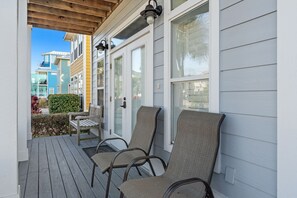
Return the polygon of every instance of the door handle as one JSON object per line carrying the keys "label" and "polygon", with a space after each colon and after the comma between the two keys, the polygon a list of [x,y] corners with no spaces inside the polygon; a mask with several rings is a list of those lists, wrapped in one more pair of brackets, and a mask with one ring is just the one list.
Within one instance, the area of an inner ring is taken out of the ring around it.
{"label": "door handle", "polygon": [[119,106],[125,109],[127,107],[126,104],[126,97],[124,97],[123,100],[124,100],[122,105]]}

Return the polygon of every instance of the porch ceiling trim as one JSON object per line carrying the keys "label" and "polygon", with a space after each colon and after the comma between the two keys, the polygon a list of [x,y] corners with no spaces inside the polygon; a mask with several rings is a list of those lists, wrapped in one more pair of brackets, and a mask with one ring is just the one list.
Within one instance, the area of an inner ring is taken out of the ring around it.
{"label": "porch ceiling trim", "polygon": [[28,24],[37,27],[58,30],[74,33],[84,34],[88,35],[92,35],[100,26],[111,14],[116,8],[123,0],[28,0]]}

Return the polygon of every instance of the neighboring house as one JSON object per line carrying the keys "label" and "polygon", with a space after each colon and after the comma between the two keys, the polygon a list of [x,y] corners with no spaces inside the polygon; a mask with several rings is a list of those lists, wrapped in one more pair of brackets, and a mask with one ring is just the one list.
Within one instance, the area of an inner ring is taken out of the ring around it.
{"label": "neighboring house", "polygon": [[[165,10],[151,25],[147,25],[138,14],[147,6],[148,0],[105,0],[105,8],[108,3],[116,2],[114,7],[98,12],[76,5],[82,1],[70,1],[77,6],[74,13],[69,6],[66,11],[57,10],[45,1],[39,9],[33,3],[29,4],[30,25],[91,34],[81,47],[89,51],[87,43],[92,43],[92,82],[87,80],[92,85],[92,103],[104,105],[104,137],[122,137],[129,141],[135,121],[135,113],[140,105],[162,106],[162,111],[158,119],[158,125],[152,153],[165,159],[169,158],[176,132],[176,119],[182,109],[226,113],[226,118],[221,129],[221,146],[211,184],[217,198],[296,198],[297,159],[296,155],[297,149],[297,104],[296,78],[297,70],[296,46],[297,40],[297,26],[292,23],[297,17],[297,2],[290,0],[169,0],[158,0]],[[30,69],[25,63],[29,65],[30,39],[31,30],[27,25],[27,1],[10,0],[2,2],[0,9],[0,20],[3,27],[0,33],[2,40],[0,52],[4,72],[0,79],[0,86],[5,92],[5,97],[0,97],[1,111],[2,135],[0,141],[0,197],[19,197],[18,179],[25,175],[18,175],[18,161],[28,160],[27,135],[30,131],[29,74]],[[75,82],[71,88],[78,94],[86,91],[87,83],[82,87],[83,78],[91,74],[87,69],[70,70]],[[72,41],[72,66],[79,62],[87,62],[80,59],[82,55],[77,39],[66,34],[65,39]],[[58,13],[57,17],[52,17],[51,20],[62,20],[53,24],[45,20],[33,20],[34,12],[30,10],[34,9],[42,13],[50,9],[51,14]],[[32,174],[33,179],[38,180],[38,159],[31,158],[24,168],[28,168],[28,164],[33,164],[37,171]],[[109,46],[104,53],[98,54],[96,48],[102,40],[106,40]],[[83,20],[88,13],[98,15],[87,18],[93,22]],[[75,14],[79,9],[84,11],[79,16]],[[61,13],[66,15],[71,18],[60,17]],[[78,18],[79,25],[72,24]],[[126,108],[120,107],[126,101]]]}
{"label": "neighboring house", "polygon": [[68,41],[71,43],[70,62],[70,80],[69,93],[76,94],[80,95],[82,99],[83,108],[86,112],[88,110],[91,99],[91,36],[84,35],[71,33],[66,33],[64,37],[64,41]]}
{"label": "neighboring house", "polygon": [[68,56],[57,56],[54,63],[58,67],[57,72],[57,93],[60,94],[65,94],[69,93],[70,74],[70,57]]}
{"label": "neighboring house", "polygon": [[38,87],[39,85],[38,92],[38,97],[42,97],[46,98],[51,94],[57,94],[58,92],[58,88],[59,80],[57,76],[58,69],[58,65],[56,64],[55,63],[56,58],[60,56],[69,56],[69,52],[64,52],[53,51],[42,54],[42,55],[44,59],[35,73],[37,74],[39,80],[38,81]]}

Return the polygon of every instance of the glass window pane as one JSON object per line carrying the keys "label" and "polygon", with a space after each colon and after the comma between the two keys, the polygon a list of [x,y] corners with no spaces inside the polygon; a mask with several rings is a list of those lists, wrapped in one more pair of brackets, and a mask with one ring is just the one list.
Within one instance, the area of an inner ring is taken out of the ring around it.
{"label": "glass window pane", "polygon": [[98,89],[97,92],[97,97],[98,101],[97,99],[97,105],[101,106],[102,107],[104,103],[104,90],[102,89]]}
{"label": "glass window pane", "polygon": [[105,61],[101,60],[97,63],[97,87],[103,87],[104,85],[104,62]]}
{"label": "glass window pane", "polygon": [[171,10],[175,9],[177,7],[187,1],[188,0],[171,0]]}
{"label": "glass window pane", "polygon": [[129,38],[135,34],[148,26],[148,23],[141,17],[140,17],[137,19],[129,25],[123,30],[117,34],[117,35],[112,38],[111,42],[112,46],[111,46],[112,48],[117,46],[119,45]]}
{"label": "glass window pane", "polygon": [[141,47],[136,49],[132,51],[132,77],[131,75],[132,83],[132,129],[134,129],[136,122],[137,111],[142,104],[144,104],[145,92],[144,90],[145,86],[144,84],[145,80],[145,47]]}
{"label": "glass window pane", "polygon": [[209,49],[209,23],[208,4],[205,4],[197,9],[177,19],[172,22],[172,60],[171,59],[172,70],[171,77],[174,78],[189,76],[193,76],[207,74],[209,73],[209,61],[208,63],[209,55],[208,53]]}
{"label": "glass window pane", "polygon": [[183,82],[177,82],[172,84],[172,118],[171,122],[172,130],[172,142],[174,139],[176,134],[177,120],[179,115],[183,109],[187,109],[201,111],[208,111],[209,105],[209,83],[208,79],[204,80],[191,81]]}
{"label": "glass window pane", "polygon": [[122,100],[123,96],[122,89],[123,80],[122,75],[123,57],[122,56],[117,58],[114,61],[115,68],[114,73],[114,95],[115,99],[114,110],[114,131],[116,135],[122,136],[122,107],[120,107],[122,104]]}

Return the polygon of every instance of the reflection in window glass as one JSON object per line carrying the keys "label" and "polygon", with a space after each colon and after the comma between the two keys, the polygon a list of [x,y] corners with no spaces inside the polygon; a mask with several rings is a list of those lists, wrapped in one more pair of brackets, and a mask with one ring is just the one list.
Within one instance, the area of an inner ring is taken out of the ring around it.
{"label": "reflection in window glass", "polygon": [[104,85],[104,62],[105,61],[101,60],[97,63],[97,87],[103,87]]}
{"label": "reflection in window glass", "polygon": [[132,36],[143,29],[148,26],[148,23],[141,17],[140,17],[134,21],[124,29],[116,35],[111,39],[112,43],[114,46],[114,47],[119,45]]}
{"label": "reflection in window glass", "polygon": [[97,99],[97,105],[102,106],[103,106],[104,102],[104,90],[102,89],[98,89],[97,92],[97,97],[98,101]]}
{"label": "reflection in window glass", "polygon": [[145,83],[145,47],[141,47],[136,49],[132,51],[132,77],[131,75],[132,83],[132,129],[134,129],[136,122],[137,111],[142,104],[144,104],[145,92],[144,87],[145,89],[144,81]]}
{"label": "reflection in window glass", "polygon": [[188,0],[171,0],[171,10],[175,9],[177,7],[187,1]]}
{"label": "reflection in window glass", "polygon": [[209,56],[208,52],[209,48],[209,23],[208,4],[205,4],[197,9],[177,19],[172,22],[172,61],[172,68],[171,77],[176,78],[188,76],[194,76],[201,75],[209,73],[209,61],[208,63]]}
{"label": "reflection in window glass", "polygon": [[209,105],[209,83],[208,79],[204,80],[200,80],[181,82],[177,82],[172,84],[172,123],[172,136],[172,141],[174,140],[176,133],[176,125],[178,117],[182,110],[185,109],[201,111],[208,111]]}
{"label": "reflection in window glass", "polygon": [[115,99],[114,106],[114,133],[120,136],[122,136],[122,107],[120,107],[122,103],[123,94],[122,92],[122,88],[123,80],[122,75],[123,57],[121,56],[115,59],[114,60],[115,69],[114,72],[114,101]]}

